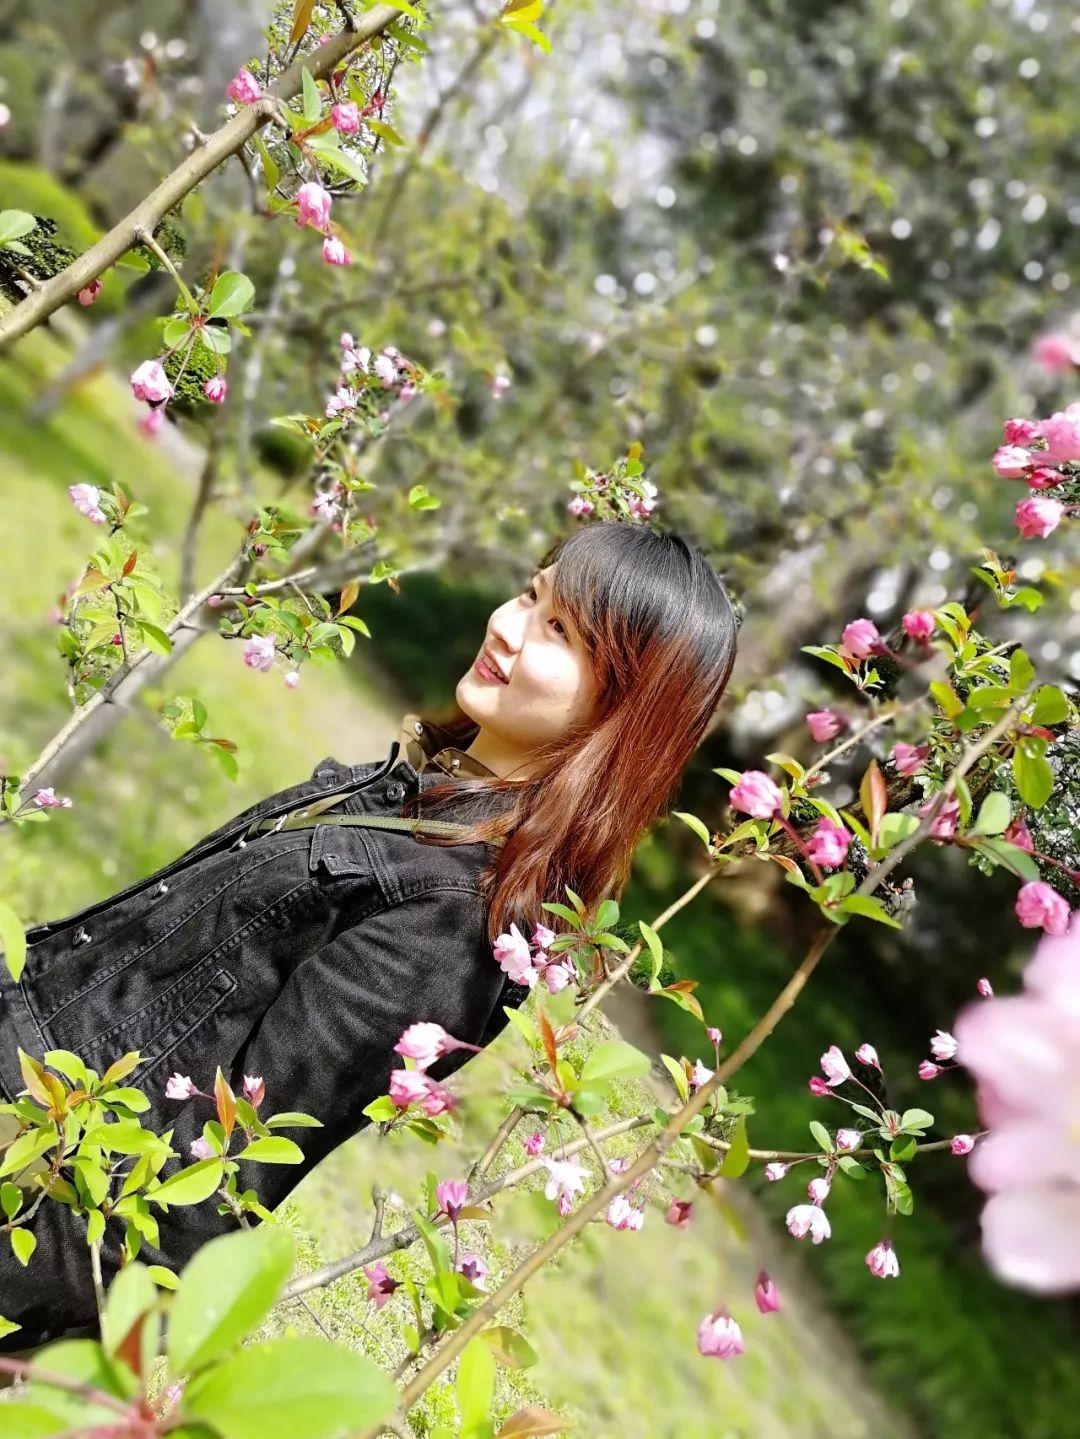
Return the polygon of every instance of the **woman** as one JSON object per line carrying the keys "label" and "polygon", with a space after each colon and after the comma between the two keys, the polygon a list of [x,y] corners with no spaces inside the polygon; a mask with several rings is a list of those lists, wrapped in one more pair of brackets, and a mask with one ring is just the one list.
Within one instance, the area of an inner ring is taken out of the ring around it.
{"label": "woman", "polygon": [[[130,1080],[152,1100],[140,1122],[159,1133],[171,1127],[176,1151],[162,1178],[185,1162],[213,1109],[203,1099],[172,1100],[187,1078],[208,1092],[218,1064],[238,1092],[247,1075],[264,1080],[263,1113],[305,1110],[324,1126],[296,1131],[305,1161],[290,1166],[241,1162],[239,1181],[272,1208],[321,1158],[369,1122],[361,1110],[387,1088],[401,1032],[413,1021],[435,1021],[459,1040],[484,1047],[507,1023],[503,1008],[528,994],[493,959],[492,942],[514,922],[531,927],[550,916],[540,906],[572,887],[590,907],[622,892],[637,839],[664,810],[725,689],[735,656],[736,620],[723,584],[698,551],[676,536],[620,521],[583,527],[553,547],[524,590],[494,611],[476,661],[456,685],[456,713],[443,727],[412,719],[384,762],[349,767],[327,758],[308,781],[269,797],[218,829],[170,865],[98,905],[28,932],[28,958],[19,984],[0,974],[0,1096],[10,1101],[23,1089],[17,1047],[39,1058],[49,1049],[71,1049],[100,1072],[130,1049],[144,1056]],[[0,1241],[0,1314],[22,1326],[0,1348],[21,1351],[69,1332],[96,1332],[96,1314],[84,1223],[49,1198],[32,1221],[39,1247],[24,1269]],[[203,1242],[236,1223],[209,1202],[156,1215],[159,1233],[142,1238],[139,1259],[179,1269]],[[101,1251],[106,1284],[119,1263],[121,1225],[111,1220]],[[414,835],[386,823],[419,815],[452,830]],[[470,1056],[456,1049],[427,1068],[432,1079],[443,1080]]]}

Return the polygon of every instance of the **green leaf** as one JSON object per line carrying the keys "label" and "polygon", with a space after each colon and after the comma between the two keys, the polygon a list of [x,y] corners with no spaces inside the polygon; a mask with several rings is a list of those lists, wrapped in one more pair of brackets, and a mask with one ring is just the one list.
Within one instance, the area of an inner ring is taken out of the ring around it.
{"label": "green leaf", "polygon": [[267,1163],[299,1163],[303,1161],[303,1151],[294,1141],[280,1136],[255,1139],[237,1154],[237,1158]]}
{"label": "green leaf", "polygon": [[[170,1369],[174,1375],[198,1369],[232,1351],[270,1311],[293,1265],[293,1241],[289,1232],[279,1227],[265,1225],[216,1237],[200,1248],[183,1271],[180,1290],[171,1310],[167,1347]],[[309,1433],[305,1426],[298,1425],[295,1432]],[[266,1353],[270,1345],[248,1353]],[[184,1403],[192,1401],[189,1389]]]}
{"label": "green leaf", "polygon": [[5,964],[13,979],[18,983],[25,963],[26,949],[25,929],[13,908],[5,902],[0,901],[0,942],[3,946]]}
{"label": "green leaf", "polygon": [[241,1350],[189,1384],[184,1395],[185,1411],[214,1427],[226,1439],[343,1439],[355,1432],[378,1428],[395,1412],[399,1395],[390,1377],[369,1358],[317,1337],[280,1338]]}
{"label": "green leaf", "polygon": [[890,811],[882,817],[878,832],[878,850],[887,852],[907,838],[917,829],[920,822],[918,816],[898,811]]}
{"label": "green leaf", "polygon": [[322,110],[322,100],[316,83],[307,67],[304,67],[302,74],[303,98],[303,118],[310,125],[318,121]]}
{"label": "green leaf", "polygon": [[157,1290],[145,1265],[137,1262],[125,1265],[114,1278],[108,1291],[102,1326],[102,1341],[106,1354],[113,1355],[141,1316],[154,1309],[157,1303]]}
{"label": "green leaf", "polygon": [[1010,654],[1009,662],[1010,680],[1009,687],[1014,695],[1019,693],[1028,688],[1035,678],[1035,669],[1029,657],[1022,648],[1018,648]]}
{"label": "green leaf", "polygon": [[151,1131],[145,1129],[135,1120],[121,1120],[115,1123],[100,1124],[87,1131],[84,1137],[86,1141],[116,1153],[135,1155],[161,1148],[163,1141]]}
{"label": "green leaf", "polygon": [[568,885],[564,885],[564,890],[574,907],[580,917],[584,918],[586,911],[586,907],[584,903],[581,899]]}
{"label": "green leaf", "polygon": [[18,239],[37,228],[37,221],[33,214],[17,209],[0,210],[0,246],[6,246],[10,241]]}
{"label": "green leaf", "polygon": [[142,619],[136,619],[135,622],[138,627],[147,646],[150,650],[163,655],[169,655],[172,651],[173,647],[171,639],[163,629]]}
{"label": "green leaf", "polygon": [[1053,771],[1043,752],[1046,741],[1041,742],[1042,748],[1027,739],[1022,739],[1013,755],[1012,768],[1013,777],[1021,797],[1032,809],[1041,809],[1049,798],[1053,790]]}
{"label": "green leaf", "polygon": [[1035,861],[1027,851],[1003,839],[992,837],[977,840],[973,847],[1010,872],[1027,881],[1039,880],[1040,872]]}
{"label": "green leaf", "polygon": [[719,1175],[726,1178],[736,1178],[745,1173],[749,1165],[749,1147],[745,1117],[740,1117],[737,1121],[731,1137],[730,1146],[719,1168]]}
{"label": "green leaf", "polygon": [[809,1129],[815,1141],[825,1153],[832,1154],[834,1150],[833,1140],[824,1125],[815,1120],[809,1122]]}
{"label": "green leaf", "polygon": [[1007,796],[999,791],[993,791],[984,798],[973,826],[969,832],[973,835],[996,835],[1002,833],[1007,827],[1011,818],[1011,807]]}
{"label": "green leaf", "polygon": [[1040,687],[1036,694],[1036,700],[1031,721],[1036,724],[1051,725],[1063,722],[1068,718],[1069,710],[1068,701],[1062,690],[1056,686],[1047,684]]}
{"label": "green leaf", "polygon": [[701,820],[692,814],[674,811],[674,815],[689,827],[708,848],[711,842],[709,830]]}
{"label": "green leaf", "polygon": [[612,899],[605,899],[598,908],[593,923],[593,929],[600,931],[605,931],[618,921],[620,912],[618,903]]}
{"label": "green leaf", "polygon": [[580,915],[567,906],[557,902],[542,902],[542,908],[562,918],[576,928],[580,928]]}
{"label": "green leaf", "polygon": [[14,1253],[24,1267],[27,1265],[37,1245],[37,1240],[33,1231],[23,1225],[13,1229],[10,1233],[11,1246]]}
{"label": "green leaf", "polygon": [[79,1056],[67,1050],[58,1049],[45,1052],[43,1056],[43,1061],[46,1065],[62,1074],[73,1083],[85,1088],[88,1083],[87,1070],[84,1062]]}
{"label": "green leaf", "polygon": [[599,1042],[589,1053],[581,1070],[580,1080],[583,1085],[610,1081],[617,1078],[638,1078],[650,1073],[651,1063],[649,1056],[623,1039]]}
{"label": "green leaf", "polygon": [[368,119],[365,122],[370,130],[394,146],[404,146],[406,142],[392,126],[380,120]]}
{"label": "green leaf", "polygon": [[268,1128],[293,1127],[323,1127],[322,1122],[315,1117],[302,1112],[282,1112],[271,1116],[264,1121]]}
{"label": "green leaf", "polygon": [[411,509],[424,511],[441,507],[441,500],[429,494],[425,486],[420,483],[411,487],[408,496],[408,503]]}
{"label": "green leaf", "polygon": [[159,1187],[148,1194],[148,1199],[159,1204],[185,1206],[202,1202],[217,1190],[223,1178],[224,1168],[222,1160],[218,1158],[206,1158],[166,1178]]}
{"label": "green leaf", "polygon": [[56,1132],[50,1125],[42,1129],[32,1129],[13,1141],[0,1158],[0,1176],[17,1172],[56,1146],[57,1142]]}
{"label": "green leaf", "polygon": [[466,1346],[460,1358],[456,1381],[456,1395],[461,1422],[460,1439],[486,1439],[493,1431],[490,1415],[495,1383],[495,1359],[489,1348],[477,1334]]}
{"label": "green leaf", "polygon": [[[671,1075],[677,1091],[685,1104],[689,1097],[689,1090],[688,1081],[682,1065],[668,1054],[661,1054],[661,1060]],[[668,1121],[665,1116],[664,1125]]]}
{"label": "green leaf", "polygon": [[887,913],[878,900],[871,896],[849,895],[837,903],[836,912],[856,914],[898,929],[902,928],[901,922]]}
{"label": "green leaf", "polygon": [[906,1134],[916,1134],[924,1132],[926,1128],[932,1125],[935,1117],[929,1112],[919,1108],[914,1108],[904,1111],[900,1120],[900,1130]]}
{"label": "green leaf", "polygon": [[517,1331],[507,1325],[495,1325],[481,1330],[475,1338],[488,1346],[498,1363],[509,1369],[521,1369],[531,1367],[538,1362],[538,1354],[531,1344]]}
{"label": "green leaf", "polygon": [[[0,1439],[44,1439],[70,1429],[69,1419],[41,1405],[15,1401],[0,1405]],[[12,1326],[17,1330],[20,1326]]]}
{"label": "green leaf", "polygon": [[652,967],[650,977],[650,987],[656,982],[662,963],[663,951],[662,942],[654,929],[646,921],[639,921],[639,928],[648,946],[652,961]]}
{"label": "green leaf", "polygon": [[246,274],[236,271],[225,271],[218,278],[211,293],[208,305],[208,315],[212,318],[225,318],[239,315],[251,308],[254,299],[255,289],[253,283]]}

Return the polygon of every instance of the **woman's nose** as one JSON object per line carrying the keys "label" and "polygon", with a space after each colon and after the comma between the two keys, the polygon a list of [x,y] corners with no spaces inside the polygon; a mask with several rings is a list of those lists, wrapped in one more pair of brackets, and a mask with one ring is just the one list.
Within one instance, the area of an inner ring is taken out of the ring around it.
{"label": "woman's nose", "polygon": [[516,654],[521,645],[524,631],[525,615],[516,611],[516,607],[512,604],[503,606],[492,613],[489,622],[489,634],[495,650],[510,655]]}

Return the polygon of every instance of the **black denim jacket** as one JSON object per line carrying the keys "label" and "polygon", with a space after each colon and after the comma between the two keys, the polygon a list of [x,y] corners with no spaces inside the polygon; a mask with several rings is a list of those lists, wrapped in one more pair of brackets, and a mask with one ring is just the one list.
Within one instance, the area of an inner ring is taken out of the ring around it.
{"label": "black denim jacket", "polygon": [[[263,1077],[267,1093],[259,1112],[307,1111],[325,1126],[284,1131],[305,1151],[302,1165],[241,1164],[239,1181],[272,1209],[321,1158],[370,1122],[361,1113],[403,1062],[392,1048],[409,1022],[433,1021],[469,1043],[486,1045],[508,1022],[501,1006],[521,1004],[528,991],[501,972],[488,942],[478,874],[493,852],[484,844],[428,845],[403,831],[327,824],[242,838],[251,821],[284,813],[315,797],[341,791],[344,814],[397,815],[406,797],[454,774],[490,774],[433,727],[409,715],[384,761],[348,766],[328,756],[308,779],[251,806],[151,876],[66,918],[30,929],[25,971],[17,984],[0,971],[0,1093],[9,1100],[23,1089],[16,1046],[37,1057],[52,1048],[73,1050],[100,1072],[125,1051],[139,1050],[144,1059],[131,1078],[153,1101],[141,1122],[160,1133],[171,1126],[182,1160],[169,1161],[161,1177],[191,1161],[189,1146],[215,1112],[206,1100],[169,1101],[165,1081],[177,1071],[210,1093],[218,1063],[238,1092],[246,1075]],[[84,1226],[58,1201],[45,1200],[33,1222],[39,1246],[26,1269],[0,1241],[0,1315],[23,1325],[0,1349],[26,1349],[69,1332],[95,1332],[95,1308]],[[204,1241],[236,1225],[210,1202],[155,1214],[161,1231],[157,1247],[144,1240],[139,1259],[179,1269]],[[107,1280],[119,1262],[120,1221],[108,1224],[102,1258]],[[428,1068],[433,1079],[444,1079],[471,1056],[457,1050]],[[481,796],[461,818],[499,799]]]}

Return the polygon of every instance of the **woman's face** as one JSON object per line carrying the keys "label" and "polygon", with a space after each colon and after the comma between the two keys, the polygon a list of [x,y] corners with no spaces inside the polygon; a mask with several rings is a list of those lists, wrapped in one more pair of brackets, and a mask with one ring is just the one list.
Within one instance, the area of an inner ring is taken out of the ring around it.
{"label": "woman's face", "polygon": [[541,744],[564,735],[572,727],[590,722],[597,708],[597,687],[582,639],[567,616],[558,612],[552,604],[551,581],[555,565],[537,571],[523,591],[492,612],[476,661],[458,682],[455,693],[460,708],[482,728],[469,747],[469,753],[504,777],[523,778],[529,774],[528,756]]}

